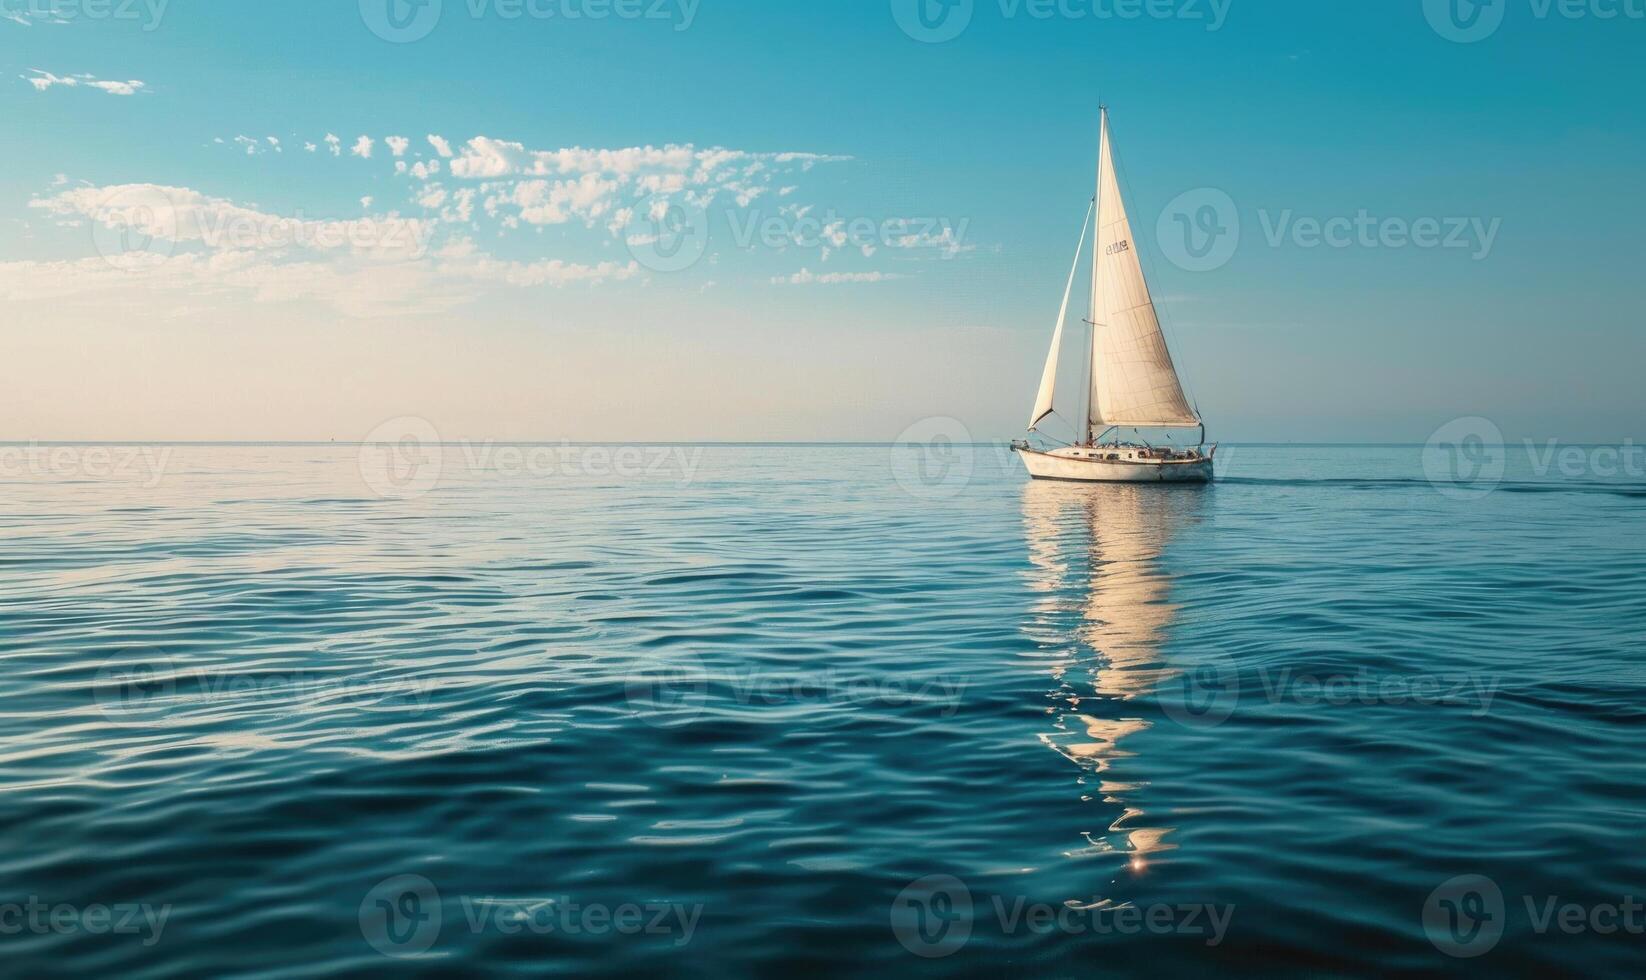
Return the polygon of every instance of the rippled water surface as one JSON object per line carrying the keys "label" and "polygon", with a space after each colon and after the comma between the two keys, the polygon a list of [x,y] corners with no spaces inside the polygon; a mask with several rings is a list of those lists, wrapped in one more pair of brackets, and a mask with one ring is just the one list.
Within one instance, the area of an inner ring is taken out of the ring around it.
{"label": "rippled water surface", "polygon": [[[1646,938],[1588,913],[1646,898],[1646,494],[1638,481],[1529,473],[1521,459],[1491,493],[1441,492],[1425,480],[1419,449],[1232,447],[1213,488],[1029,484],[1012,456],[984,446],[927,457],[891,447],[670,447],[547,459],[447,449],[435,472],[383,479],[353,446],[164,446],[164,467],[89,465],[82,446],[57,463],[0,472],[0,686],[0,945],[10,970],[145,976],[495,972],[683,976],[953,972],[986,975],[1243,972],[1320,973],[1633,971]],[[1550,900],[1582,906],[1586,929],[1541,918]]]}

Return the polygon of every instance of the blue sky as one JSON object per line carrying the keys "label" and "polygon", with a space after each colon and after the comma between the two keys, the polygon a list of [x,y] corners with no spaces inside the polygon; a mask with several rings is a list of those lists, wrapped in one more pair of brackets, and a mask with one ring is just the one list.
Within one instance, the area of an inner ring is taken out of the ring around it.
{"label": "blue sky", "polygon": [[[909,0],[832,4],[670,0],[452,0],[406,13],[416,40],[384,40],[386,2],[68,4],[0,0],[0,302],[0,353],[21,377],[0,394],[1,439],[361,438],[387,417],[419,415],[450,439],[889,439],[924,417],[954,416],[979,440],[1022,430],[1093,175],[1098,98],[1110,105],[1133,221],[1183,369],[1217,438],[1420,441],[1455,416],[1490,417],[1507,436],[1597,441],[1640,436],[1641,301],[1646,7],[1642,0],[1350,3],[1220,0],[961,0],[922,38]],[[1238,242],[1209,269],[1157,234],[1199,219],[1207,200],[1239,223]],[[644,240],[654,214],[671,229],[706,228],[701,255],[681,269]],[[122,237],[136,206],[159,224]],[[1425,226],[1439,231],[1431,248],[1411,241]]]}

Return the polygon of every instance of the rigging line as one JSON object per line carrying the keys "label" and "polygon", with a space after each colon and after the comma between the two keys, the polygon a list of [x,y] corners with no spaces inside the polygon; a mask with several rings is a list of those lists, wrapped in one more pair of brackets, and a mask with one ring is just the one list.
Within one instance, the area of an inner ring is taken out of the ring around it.
{"label": "rigging line", "polygon": [[[1181,358],[1182,346],[1176,343],[1178,333],[1168,304],[1160,297],[1154,296],[1151,288],[1151,300],[1167,344],[1167,349],[1185,396],[1199,417],[1198,402],[1186,369],[1186,362]],[[1111,121],[1109,145],[1117,183],[1121,188],[1122,198],[1129,196],[1131,186],[1126,167],[1120,153],[1114,149],[1113,129]],[[1160,281],[1149,249],[1137,248],[1138,256],[1144,272],[1146,282],[1160,285]],[[1155,247],[1159,249],[1158,226]],[[1134,241],[1136,236],[1134,227],[1133,232]]]}
{"label": "rigging line", "polygon": [[[1048,435],[1040,429],[1035,429],[1035,434],[1040,435],[1053,442],[1057,442],[1063,445],[1072,445],[1072,442],[1064,442]],[[1062,422],[1069,425],[1073,428],[1073,423],[1054,409],[1048,415],[1048,417],[1055,416]]]}

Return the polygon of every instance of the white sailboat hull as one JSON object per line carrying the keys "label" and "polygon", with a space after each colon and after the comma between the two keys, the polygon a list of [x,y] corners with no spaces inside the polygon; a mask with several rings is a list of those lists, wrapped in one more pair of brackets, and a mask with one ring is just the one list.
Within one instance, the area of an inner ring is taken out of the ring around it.
{"label": "white sailboat hull", "polygon": [[[1018,452],[1032,479],[1103,483],[1208,483],[1214,478],[1214,464],[1210,455],[1189,459],[1166,460],[1137,458],[1140,454],[1123,450],[1117,452],[1105,450],[1101,447],[1090,449],[1073,447],[1048,453],[1020,448]],[[1112,454],[1121,458],[1109,459]]]}

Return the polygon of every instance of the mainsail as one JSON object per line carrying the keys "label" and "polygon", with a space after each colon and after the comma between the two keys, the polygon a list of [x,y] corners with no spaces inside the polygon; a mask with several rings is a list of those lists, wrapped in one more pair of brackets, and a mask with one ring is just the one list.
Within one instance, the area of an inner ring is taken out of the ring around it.
{"label": "mainsail", "polygon": [[1064,325],[1075,279],[1095,204],[1095,200],[1088,210],[1082,229],[1074,261],[1069,277],[1036,401],[1029,426],[1029,431],[1034,431],[1038,424],[1053,412],[1056,375]]}
{"label": "mainsail", "polygon": [[1093,334],[1089,424],[1096,430],[1112,426],[1198,426],[1202,422],[1185,395],[1166,344],[1145,278],[1114,168],[1106,108],[1102,112],[1098,184],[1098,231],[1094,247],[1092,312]]}

